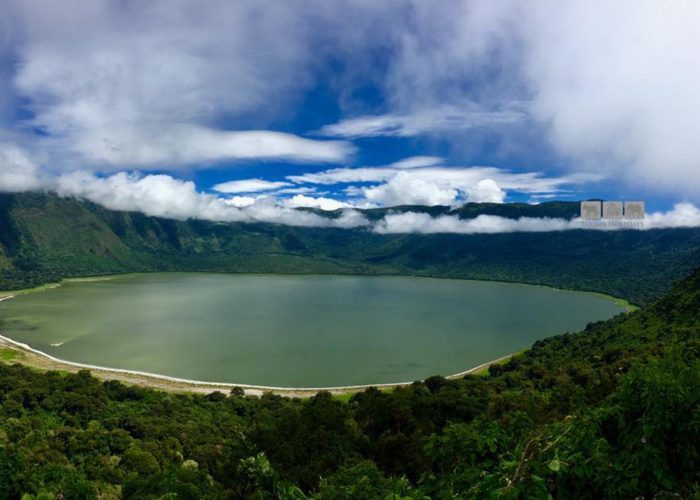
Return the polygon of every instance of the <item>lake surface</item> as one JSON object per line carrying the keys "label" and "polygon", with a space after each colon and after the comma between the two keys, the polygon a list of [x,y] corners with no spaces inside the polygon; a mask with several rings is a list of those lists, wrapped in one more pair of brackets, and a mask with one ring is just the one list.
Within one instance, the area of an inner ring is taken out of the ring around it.
{"label": "lake surface", "polygon": [[623,311],[610,300],[594,295],[518,284],[399,277],[245,275],[170,273],[123,276],[105,281],[70,283],[45,292],[20,296],[0,303],[0,333],[62,359],[94,365],[143,371],[196,380],[287,387],[315,387],[412,381],[436,374],[450,375],[529,346],[537,339],[583,328],[590,321],[605,319]]}

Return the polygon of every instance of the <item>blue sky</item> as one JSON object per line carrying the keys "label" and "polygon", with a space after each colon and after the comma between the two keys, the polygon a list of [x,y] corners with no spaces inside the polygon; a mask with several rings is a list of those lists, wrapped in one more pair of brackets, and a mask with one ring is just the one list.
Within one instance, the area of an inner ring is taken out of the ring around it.
{"label": "blue sky", "polygon": [[0,0],[0,183],[0,191],[46,190],[86,198],[116,209],[139,210],[154,215],[232,220],[296,220],[287,211],[296,207],[345,208],[417,204],[566,200],[590,198],[646,200],[648,210],[672,212],[679,202],[694,209],[700,194],[700,79],[699,3],[690,0],[675,2],[659,13],[654,1],[601,3],[452,0],[436,4],[414,1],[292,1],[271,3],[242,0],[200,3],[189,0],[137,2],[71,0],[59,7],[55,2]]}

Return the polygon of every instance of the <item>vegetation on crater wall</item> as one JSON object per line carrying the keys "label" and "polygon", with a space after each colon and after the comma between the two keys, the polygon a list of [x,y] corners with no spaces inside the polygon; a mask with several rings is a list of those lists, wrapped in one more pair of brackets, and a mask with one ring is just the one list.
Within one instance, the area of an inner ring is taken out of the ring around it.
{"label": "vegetation on crater wall", "polygon": [[505,363],[492,365],[487,376],[469,376],[453,381],[437,376],[392,391],[366,390],[341,403],[325,392],[303,401],[276,396],[246,397],[236,390],[232,394],[178,395],[96,380],[87,371],[74,375],[39,373],[17,365],[0,364],[0,498],[53,498],[60,492],[67,498],[480,498],[572,498],[693,496],[700,492],[700,270],[659,301],[636,312],[589,325],[585,331],[542,340]]}
{"label": "vegetation on crater wall", "polygon": [[[267,273],[395,274],[508,281],[601,292],[641,305],[657,299],[676,282],[700,264],[700,231],[694,228],[639,231],[569,231],[542,233],[462,234],[413,234],[381,235],[362,229],[309,228],[257,223],[218,223],[192,220],[180,221],[150,217],[137,213],[111,211],[87,202],[36,193],[0,194],[0,290],[26,288],[68,277],[134,272],[163,271],[252,272]],[[468,204],[449,213],[465,217],[474,217],[482,213],[513,217],[528,215],[570,217],[579,209],[577,203],[554,202],[533,206],[518,204]],[[449,207],[399,207],[391,210],[429,210],[438,213],[449,211]],[[364,211],[367,217],[376,218],[386,213],[386,209]]]}

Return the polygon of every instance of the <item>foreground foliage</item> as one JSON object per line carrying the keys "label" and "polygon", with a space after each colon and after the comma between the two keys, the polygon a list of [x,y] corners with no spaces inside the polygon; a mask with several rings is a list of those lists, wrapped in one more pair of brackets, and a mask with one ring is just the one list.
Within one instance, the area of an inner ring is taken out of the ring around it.
{"label": "foreground foliage", "polygon": [[502,365],[491,365],[488,376],[471,376],[451,381],[437,376],[388,393],[371,388],[342,403],[324,392],[304,401],[269,395],[248,398],[235,389],[231,394],[177,395],[97,380],[84,371],[77,374],[39,373],[18,365],[0,364],[0,498],[90,498],[314,498],[327,499],[360,498],[613,498],[693,496],[700,493],[700,270],[658,302],[632,314],[589,325],[585,331],[538,341],[531,349]]}

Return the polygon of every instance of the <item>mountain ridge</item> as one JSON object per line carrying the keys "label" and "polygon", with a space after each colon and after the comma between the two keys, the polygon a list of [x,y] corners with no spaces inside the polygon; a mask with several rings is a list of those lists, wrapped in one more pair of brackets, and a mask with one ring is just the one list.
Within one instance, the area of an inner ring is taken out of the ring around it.
{"label": "mountain ridge", "polygon": [[[189,271],[308,274],[392,274],[521,282],[605,293],[627,299],[636,304],[648,303],[669,289],[672,283],[700,264],[700,229],[689,228],[602,232],[577,230],[545,233],[456,234],[379,234],[368,230],[289,226],[267,223],[225,223],[196,220],[176,220],[148,216],[141,213],[113,211],[90,202],[40,193],[0,194],[0,289],[24,288],[68,277],[156,271]],[[522,204],[469,204],[455,209],[468,218],[484,213],[496,215],[539,214],[576,214],[579,206],[574,202],[549,202],[537,206]],[[436,213],[449,207],[422,207]],[[380,217],[383,212],[372,209],[370,217]],[[406,210],[410,207],[395,207],[390,210]]]}

